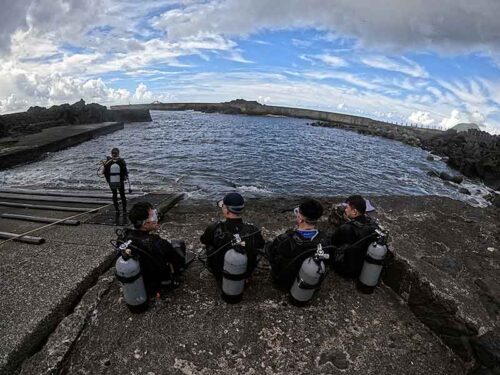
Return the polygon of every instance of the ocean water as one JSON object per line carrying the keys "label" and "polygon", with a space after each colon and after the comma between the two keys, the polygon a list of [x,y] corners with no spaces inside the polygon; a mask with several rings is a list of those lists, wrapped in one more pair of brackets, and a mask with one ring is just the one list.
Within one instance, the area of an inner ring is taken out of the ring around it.
{"label": "ocean water", "polygon": [[126,124],[124,129],[58,152],[47,154],[42,160],[0,172],[0,184],[5,187],[30,187],[88,189],[107,189],[106,181],[97,174],[99,161],[109,155],[111,148],[118,147],[127,163],[133,190],[149,191],[156,189],[185,192],[192,198],[217,198],[229,191],[238,191],[249,197],[296,195],[327,196],[345,196],[355,193],[366,195],[438,195],[466,201],[478,207],[487,204],[481,197],[487,190],[475,181],[467,180],[463,183],[473,192],[472,197],[459,193],[456,185],[448,185],[438,178],[427,176],[430,169],[457,174],[441,161],[427,161],[425,151],[390,140],[361,135],[343,130],[309,126],[310,120],[287,118],[213,114],[206,114],[192,111],[178,112],[152,111],[153,122]]}

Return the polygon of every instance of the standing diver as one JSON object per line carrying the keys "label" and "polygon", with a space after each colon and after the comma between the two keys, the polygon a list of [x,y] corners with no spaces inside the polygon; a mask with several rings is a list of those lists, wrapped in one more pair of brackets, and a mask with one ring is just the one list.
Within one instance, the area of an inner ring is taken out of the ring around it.
{"label": "standing diver", "polygon": [[113,202],[117,215],[119,212],[119,207],[118,202],[117,191],[119,191],[123,210],[123,214],[126,214],[127,204],[125,194],[125,187],[124,183],[127,178],[128,180],[128,171],[126,165],[125,160],[119,157],[120,152],[118,148],[113,148],[111,151],[111,157],[108,156],[106,161],[104,163],[104,175],[109,185],[113,195]]}

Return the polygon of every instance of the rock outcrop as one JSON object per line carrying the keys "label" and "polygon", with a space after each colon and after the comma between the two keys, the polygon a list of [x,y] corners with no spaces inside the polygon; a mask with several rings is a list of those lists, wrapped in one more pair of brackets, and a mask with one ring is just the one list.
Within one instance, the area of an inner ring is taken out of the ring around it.
{"label": "rock outcrop", "polygon": [[[442,131],[393,125],[374,124],[370,126],[348,125],[340,123],[321,122],[311,124],[317,126],[332,127],[355,131],[360,134],[378,136],[399,141],[414,147],[420,147],[442,157],[451,167],[460,171],[464,176],[482,179],[486,185],[495,190],[500,190],[500,137],[481,131],[471,129],[466,132],[458,132],[454,130]],[[444,179],[458,183],[461,177],[439,176]]]}
{"label": "rock outcrop", "polygon": [[456,131],[450,130],[422,140],[422,148],[430,151],[438,155],[448,156],[448,165],[458,170],[467,177],[477,177],[482,179],[486,185],[496,190],[500,190],[500,136],[491,135],[483,131],[471,130],[464,132],[457,133]]}

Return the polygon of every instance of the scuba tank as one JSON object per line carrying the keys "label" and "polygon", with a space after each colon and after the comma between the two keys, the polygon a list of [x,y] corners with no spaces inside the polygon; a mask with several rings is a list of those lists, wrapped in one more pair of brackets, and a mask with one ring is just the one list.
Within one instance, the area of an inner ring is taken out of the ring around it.
{"label": "scuba tank", "polygon": [[120,255],[115,264],[116,271],[115,272],[116,278],[121,282],[122,286],[124,299],[130,311],[136,313],[145,311],[147,308],[147,296],[139,262],[128,247],[133,241],[129,240],[118,247]]}
{"label": "scuba tank", "polygon": [[244,249],[245,243],[241,239],[239,234],[234,234],[233,247],[226,252],[224,258],[222,285],[222,294],[221,292],[222,299],[228,303],[236,303],[241,301],[245,284],[248,260],[247,255]]}
{"label": "scuba tank", "polygon": [[298,306],[303,306],[312,299],[314,293],[320,286],[325,274],[325,265],[323,260],[329,260],[329,254],[325,254],[320,243],[318,244],[316,253],[312,256],[304,260],[295,281],[290,290],[290,299],[292,304]]}
{"label": "scuba tank", "polygon": [[111,188],[116,189],[120,188],[121,184],[121,169],[119,164],[113,161],[110,163],[112,163],[110,167],[110,175],[109,184]]}
{"label": "scuba tank", "polygon": [[360,276],[357,283],[357,289],[363,293],[368,294],[372,293],[377,285],[383,268],[385,257],[388,251],[387,246],[387,233],[380,230],[376,230],[378,237],[368,248]]}

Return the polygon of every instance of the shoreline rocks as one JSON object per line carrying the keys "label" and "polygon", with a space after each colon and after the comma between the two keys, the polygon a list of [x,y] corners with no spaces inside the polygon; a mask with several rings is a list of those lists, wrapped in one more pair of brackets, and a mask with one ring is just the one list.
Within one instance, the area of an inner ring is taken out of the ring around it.
{"label": "shoreline rocks", "polygon": [[[331,127],[354,131],[360,134],[377,136],[399,141],[414,147],[419,147],[434,154],[426,158],[431,161],[440,158],[451,167],[461,172],[464,176],[483,180],[484,184],[494,190],[500,190],[500,136],[490,134],[486,132],[472,129],[465,132],[456,132],[455,130],[441,131],[392,125],[375,125],[368,127],[327,122],[318,122],[310,125],[316,126]],[[461,183],[456,181],[445,176],[440,176],[445,180]]]}

